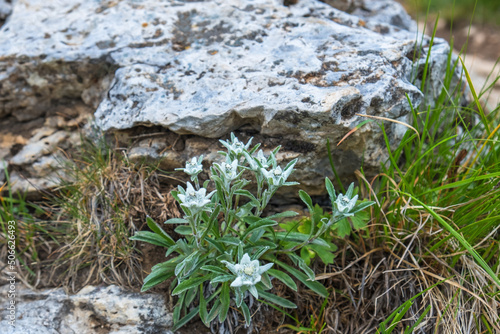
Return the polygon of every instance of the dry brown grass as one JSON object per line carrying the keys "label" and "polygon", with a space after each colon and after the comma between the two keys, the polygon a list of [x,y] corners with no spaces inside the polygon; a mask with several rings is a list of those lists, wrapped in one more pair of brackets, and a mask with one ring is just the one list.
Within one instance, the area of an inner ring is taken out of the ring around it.
{"label": "dry brown grass", "polygon": [[[430,309],[413,333],[500,333],[499,318],[500,300],[493,294],[497,292],[483,269],[466,253],[459,254],[459,259],[454,267],[449,266],[445,259],[448,255],[431,252],[427,253],[432,234],[439,232],[439,228],[433,227],[423,219],[420,224],[415,224],[413,231],[402,229],[392,229],[390,240],[380,241],[387,238],[380,231],[377,235],[377,226],[371,226],[372,236],[367,238],[365,233],[355,234],[345,241],[339,249],[335,263],[325,267],[317,262],[313,264],[317,277],[329,290],[330,294],[322,319],[316,322],[316,330],[326,323],[322,333],[348,334],[377,333],[377,327],[398,307],[414,296],[428,289],[417,298],[396,328],[393,333],[402,333],[406,327],[414,325],[429,305]],[[281,318],[280,323],[291,323],[296,326],[311,327],[311,314],[316,319],[319,315],[323,299],[303,287],[292,298],[299,308],[291,315],[300,320],[300,324],[295,324],[285,315],[275,312]],[[277,289],[283,297],[290,297],[291,292],[278,283]],[[290,332],[286,329],[280,332]]]}
{"label": "dry brown grass", "polygon": [[97,284],[103,282],[107,284],[116,284],[137,289],[142,283],[144,276],[143,266],[145,259],[141,254],[139,246],[128,238],[144,227],[147,215],[160,222],[173,217],[179,217],[180,213],[170,192],[173,187],[172,180],[153,167],[140,163],[135,164],[129,161],[125,151],[117,151],[104,147],[96,147],[87,142],[82,150],[71,157],[70,162],[63,168],[65,183],[57,190],[58,200],[53,212],[56,221],[65,227],[66,233],[64,244],[50,255],[48,260],[52,262],[48,281],[55,286],[60,284],[75,291],[88,284]]}

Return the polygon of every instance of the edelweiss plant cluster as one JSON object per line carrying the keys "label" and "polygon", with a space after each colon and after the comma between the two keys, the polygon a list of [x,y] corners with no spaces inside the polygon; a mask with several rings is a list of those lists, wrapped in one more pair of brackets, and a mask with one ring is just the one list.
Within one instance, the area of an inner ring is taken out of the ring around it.
{"label": "edelweiss plant cluster", "polygon": [[[224,162],[213,164],[210,169],[210,178],[200,186],[199,175],[203,170],[202,156],[192,158],[182,170],[191,177],[185,189],[179,186],[177,192],[172,192],[185,214],[183,218],[170,219],[164,224],[177,224],[175,231],[184,237],[176,241],[149,217],[146,222],[152,231],[139,231],[132,239],[167,247],[166,256],[168,260],[153,267],[151,272],[144,281],[143,291],[173,277],[171,294],[179,296],[174,312],[175,330],[197,315],[208,327],[212,321],[224,322],[232,305],[240,310],[247,324],[251,324],[251,314],[249,306],[255,304],[251,299],[263,299],[280,307],[295,308],[295,304],[270,292],[273,277],[295,291],[297,287],[293,277],[321,296],[327,297],[327,290],[318,282],[314,281],[314,273],[295,252],[305,246],[318,245],[328,250],[330,245],[320,237],[332,224],[365,208],[374,203],[366,202],[357,205],[357,195],[353,196],[353,184],[346,193],[337,197],[330,181],[326,178],[326,185],[332,201],[332,215],[330,219],[323,219],[307,233],[278,231],[276,220],[297,215],[289,211],[262,218],[262,213],[277,190],[282,187],[299,183],[287,181],[293,170],[297,160],[293,160],[283,167],[277,164],[276,156],[280,147],[265,153],[258,144],[251,148],[252,138],[245,144],[231,133],[231,141],[220,141],[227,151],[221,152]],[[301,190],[300,196],[313,213],[310,196]],[[251,193],[247,188],[251,182],[247,177],[253,178],[257,189]]]}

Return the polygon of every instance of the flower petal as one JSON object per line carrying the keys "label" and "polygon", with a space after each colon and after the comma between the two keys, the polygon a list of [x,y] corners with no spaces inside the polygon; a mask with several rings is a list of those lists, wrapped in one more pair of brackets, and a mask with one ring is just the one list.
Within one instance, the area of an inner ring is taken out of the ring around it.
{"label": "flower petal", "polygon": [[228,262],[229,261],[222,260],[221,262],[225,264],[228,269],[234,274],[237,275],[237,269],[235,265]]}
{"label": "flower petal", "polygon": [[273,265],[273,263],[269,263],[259,267],[258,272],[260,274],[264,273],[265,272],[270,269]]}
{"label": "flower petal", "polygon": [[248,254],[249,253],[245,253],[242,258],[240,262],[241,265],[246,265],[251,264],[251,260]]}
{"label": "flower petal", "polygon": [[240,286],[244,285],[244,283],[242,279],[242,277],[238,276],[231,284],[230,286],[233,287],[242,287]]}
{"label": "flower petal", "polygon": [[250,293],[257,299],[258,299],[258,292],[254,285],[251,285],[249,288]]}

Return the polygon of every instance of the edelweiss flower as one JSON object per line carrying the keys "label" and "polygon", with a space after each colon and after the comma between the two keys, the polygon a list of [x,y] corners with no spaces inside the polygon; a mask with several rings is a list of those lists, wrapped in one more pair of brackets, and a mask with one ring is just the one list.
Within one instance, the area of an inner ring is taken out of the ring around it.
{"label": "edelweiss flower", "polygon": [[241,154],[250,147],[251,143],[252,139],[251,137],[247,144],[242,144],[237,137],[236,138],[232,132],[231,134],[231,142],[228,142],[220,140],[221,143],[227,148],[229,152],[234,154],[237,156]]}
{"label": "edelweiss flower", "polygon": [[231,162],[227,161],[223,163],[219,166],[226,180],[230,180],[231,181],[238,177],[238,173],[237,169],[238,165],[238,159],[235,159]]}
{"label": "edelweiss flower", "polygon": [[269,166],[268,162],[268,158],[266,157],[265,156],[261,148],[258,152],[256,157],[254,158],[258,161],[259,161],[263,168],[268,168]]}
{"label": "edelweiss flower", "polygon": [[203,166],[201,163],[203,159],[203,155],[202,154],[199,158],[193,157],[190,161],[186,162],[186,167],[184,168],[178,168],[175,170],[181,170],[185,172],[187,174],[191,176],[195,176],[199,174],[203,170]]}
{"label": "edelweiss flower", "polygon": [[338,212],[343,214],[345,216],[352,216],[355,214],[350,212],[354,207],[355,206],[357,201],[358,195],[355,195],[351,200],[348,196],[341,194],[339,194],[335,202]]}
{"label": "edelweiss flower", "polygon": [[247,253],[245,253],[242,258],[239,264],[232,264],[227,261],[222,261],[233,274],[237,275],[237,278],[232,282],[230,286],[233,287],[249,286],[251,287],[261,281],[261,275],[272,267],[274,263],[269,263],[261,267],[258,260],[254,260],[252,261]]}
{"label": "edelweiss flower", "polygon": [[206,189],[202,188],[196,191],[189,181],[187,184],[187,189],[184,191],[181,187],[181,194],[178,195],[182,205],[189,209],[193,215],[201,211],[209,211],[207,205],[211,203],[210,198],[214,193],[215,191],[211,192],[210,194],[206,195]]}
{"label": "edelweiss flower", "polygon": [[284,184],[291,173],[293,169],[293,166],[284,171],[282,170],[280,166],[277,166],[277,167],[270,170],[271,171],[267,171],[263,168],[261,168],[261,171],[264,176],[269,184],[275,186],[280,186]]}

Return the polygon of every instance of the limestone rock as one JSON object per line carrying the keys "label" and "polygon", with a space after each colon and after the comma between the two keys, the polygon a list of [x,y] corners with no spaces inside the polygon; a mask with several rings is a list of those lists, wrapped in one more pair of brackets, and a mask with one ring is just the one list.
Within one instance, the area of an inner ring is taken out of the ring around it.
{"label": "limestone rock", "polygon": [[0,297],[2,333],[15,334],[92,334],[96,333],[125,334],[155,333],[160,334],[172,333],[169,329],[172,325],[172,316],[165,307],[163,298],[159,295],[128,292],[116,286],[100,287],[87,286],[75,295],[68,295],[61,289],[46,290],[35,292],[22,288],[18,285],[16,289],[16,327],[14,328],[8,324],[7,311],[8,302],[7,293],[8,286],[3,286]]}
{"label": "limestone rock", "polygon": [[[421,53],[414,59],[416,41],[421,42],[413,23],[399,4],[391,0],[371,1],[340,1],[349,5],[350,15],[316,0],[301,0],[290,6],[284,6],[282,0],[217,0],[201,2],[169,0],[119,1],[91,1],[21,0],[14,3],[14,11],[0,31],[0,115],[10,115],[23,122],[41,117],[49,107],[67,100],[80,100],[92,107],[99,105],[95,113],[96,123],[103,131],[129,131],[143,126],[167,129],[165,136],[173,132],[183,137],[180,141],[188,143],[191,135],[208,140],[210,152],[200,152],[186,145],[182,151],[172,150],[159,139],[154,146],[138,143],[130,149],[133,155],[169,161],[180,166],[190,153],[213,155],[219,148],[216,140],[234,130],[259,136],[266,144],[273,142],[284,146],[283,159],[298,157],[296,180],[313,192],[321,192],[324,176],[332,176],[325,147],[327,138],[335,144],[355,126],[365,120],[359,113],[405,121],[410,110],[406,95],[415,107],[424,102],[417,85],[426,56],[429,39],[424,37]],[[387,156],[380,128],[376,123],[369,123],[354,133],[334,153],[337,171],[343,178],[350,178],[363,161],[364,171],[375,173]],[[435,39],[430,61],[433,67],[428,84],[433,92],[440,92],[444,65],[449,48],[443,40]],[[400,125],[386,124],[391,144],[396,144],[404,130]]]}

